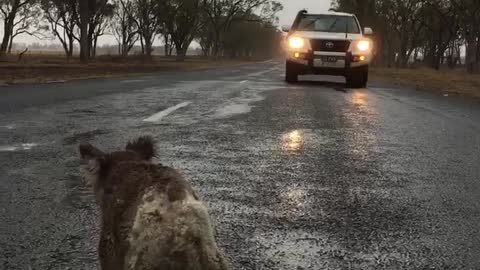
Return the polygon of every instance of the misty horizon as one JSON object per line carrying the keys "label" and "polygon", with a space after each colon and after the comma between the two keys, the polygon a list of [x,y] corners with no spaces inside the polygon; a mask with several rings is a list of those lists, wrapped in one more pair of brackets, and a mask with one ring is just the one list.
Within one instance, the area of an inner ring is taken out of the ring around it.
{"label": "misty horizon", "polygon": [[[279,19],[278,27],[279,26],[292,23],[299,10],[303,9],[307,9],[312,12],[319,12],[326,11],[330,8],[331,4],[331,0],[302,0],[298,1],[286,0],[279,0],[282,4],[284,8],[278,15]],[[53,36],[51,36],[47,39],[41,39],[34,37],[30,36],[27,34],[22,34],[14,39],[14,45],[21,45],[40,44],[45,45],[52,44],[56,44],[60,45],[60,42]],[[107,33],[103,36],[99,37],[99,46],[110,45],[116,45],[117,43],[116,39],[112,35]],[[3,21],[0,21],[0,37],[3,37]],[[192,50],[199,47],[198,43],[194,41],[191,45]],[[156,38],[156,44],[162,39]]]}

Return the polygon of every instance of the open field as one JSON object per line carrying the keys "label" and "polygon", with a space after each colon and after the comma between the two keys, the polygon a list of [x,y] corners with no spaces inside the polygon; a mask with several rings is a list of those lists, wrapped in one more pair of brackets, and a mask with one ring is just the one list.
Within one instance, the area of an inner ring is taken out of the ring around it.
{"label": "open field", "polygon": [[76,58],[68,62],[63,55],[53,54],[41,54],[33,55],[25,55],[20,62],[15,54],[5,58],[0,61],[0,85],[16,84],[21,83],[42,83],[54,81],[80,79],[109,77],[114,76],[133,74],[158,72],[169,71],[183,71],[207,68],[233,66],[258,61],[259,59],[241,59],[233,60],[227,59],[216,60],[207,58],[195,57],[189,57],[183,62],[178,62],[173,58],[154,56],[152,61],[146,61],[140,57],[129,57],[127,60],[117,56],[99,56],[94,60],[87,64],[81,64]]}
{"label": "open field", "polygon": [[439,92],[445,94],[451,94],[471,97],[480,98],[480,74],[471,75],[459,70],[444,70],[436,71],[428,68],[408,69],[380,68],[373,68],[371,71],[371,80],[384,83],[391,85],[396,85],[423,91]]}

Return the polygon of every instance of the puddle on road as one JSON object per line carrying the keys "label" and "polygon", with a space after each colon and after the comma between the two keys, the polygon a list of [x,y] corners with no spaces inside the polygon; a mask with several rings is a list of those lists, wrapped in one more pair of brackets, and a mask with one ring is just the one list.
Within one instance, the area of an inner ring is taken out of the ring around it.
{"label": "puddle on road", "polygon": [[252,108],[253,107],[247,104],[231,104],[224,107],[220,108],[216,111],[215,116],[217,118],[224,118],[238,114],[242,114],[250,112]]}
{"label": "puddle on road", "polygon": [[302,151],[305,143],[304,132],[303,130],[294,130],[287,133],[282,136],[282,150],[289,153]]}
{"label": "puddle on road", "polygon": [[255,84],[250,86],[241,93],[241,97],[235,98],[231,100],[229,104],[225,105],[222,107],[216,109],[214,116],[214,118],[227,118],[235,115],[247,113],[251,112],[252,108],[254,107],[253,103],[262,101],[266,99],[266,97],[262,95],[261,96],[262,92],[276,90],[283,86],[278,84],[272,83],[259,83],[251,82]]}
{"label": "puddle on road", "polygon": [[286,154],[292,155],[299,154],[303,153],[307,148],[313,149],[319,145],[325,145],[333,143],[334,141],[331,134],[327,133],[329,131],[321,130],[299,129],[295,129],[287,132],[282,135],[280,139],[280,144],[282,151]]}

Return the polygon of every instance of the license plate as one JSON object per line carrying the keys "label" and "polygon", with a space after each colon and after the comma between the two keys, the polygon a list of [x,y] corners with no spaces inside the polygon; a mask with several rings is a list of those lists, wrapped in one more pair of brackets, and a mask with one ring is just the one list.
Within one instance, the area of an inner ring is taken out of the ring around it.
{"label": "license plate", "polygon": [[328,56],[326,57],[322,57],[322,61],[325,62],[332,63],[336,63],[338,59],[336,58],[338,57],[332,56]]}

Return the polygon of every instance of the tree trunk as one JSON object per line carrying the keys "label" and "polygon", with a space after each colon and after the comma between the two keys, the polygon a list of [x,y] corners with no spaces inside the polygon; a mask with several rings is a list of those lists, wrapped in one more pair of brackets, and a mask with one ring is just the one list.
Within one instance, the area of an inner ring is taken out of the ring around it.
{"label": "tree trunk", "polygon": [[122,57],[127,57],[128,55],[128,44],[126,42],[122,42],[124,43],[120,45],[119,44],[121,52],[120,53]]}
{"label": "tree trunk", "polygon": [[155,34],[148,31],[144,33],[144,39],[145,53],[145,57],[146,55],[149,60],[151,58],[153,51],[153,35]]}
{"label": "tree trunk", "polygon": [[219,58],[220,48],[220,30],[216,29],[215,32],[214,42],[213,46],[212,51],[213,56],[217,59]]}
{"label": "tree trunk", "polygon": [[89,29],[88,38],[88,52],[89,58],[94,58],[93,54],[94,40],[93,34],[91,30],[91,25],[89,25]]}
{"label": "tree trunk", "polygon": [[94,37],[93,42],[93,44],[91,50],[91,58],[93,58],[93,60],[96,56],[96,51],[97,47],[98,37]]}
{"label": "tree trunk", "polygon": [[142,54],[145,55],[145,46],[143,37],[142,34],[140,38],[141,48]]}
{"label": "tree trunk", "polygon": [[[13,30],[14,18],[15,16],[10,15],[4,22],[4,34],[2,42],[0,48],[0,56],[5,54],[7,52],[8,46],[9,45]],[[16,12],[11,11],[11,14],[16,14]]]}
{"label": "tree trunk", "polygon": [[461,56],[461,49],[459,44],[457,44],[456,53],[456,63],[459,63],[457,64],[462,65]]}
{"label": "tree trunk", "polygon": [[408,60],[406,45],[404,40],[400,46],[400,51],[396,60],[396,67],[402,67],[402,68],[406,67]]}
{"label": "tree trunk", "polygon": [[476,38],[470,38],[467,40],[466,53],[466,60],[465,58],[466,64],[466,69],[468,73],[474,73],[478,72],[479,68],[478,62],[477,59],[478,58],[477,53],[477,43],[475,39]]}
{"label": "tree trunk", "polygon": [[152,55],[153,50],[152,48],[152,44],[151,42],[146,40],[145,45],[145,52],[146,56],[150,58]]}
{"label": "tree trunk", "polygon": [[169,53],[169,39],[168,34],[165,34],[164,37],[165,44],[164,51],[165,56],[170,56]]}
{"label": "tree trunk", "polygon": [[69,36],[69,40],[67,56],[67,60],[69,61],[73,55],[74,45],[74,38],[73,36]]}
{"label": "tree trunk", "polygon": [[186,51],[184,48],[178,47],[176,49],[176,61],[181,62],[185,61]]}
{"label": "tree trunk", "polygon": [[8,48],[8,54],[12,54],[11,53],[13,47],[13,43],[14,35],[11,35]]}
{"label": "tree trunk", "polygon": [[90,17],[89,5],[89,1],[81,0],[83,1],[79,1],[80,17],[80,58],[81,62],[88,62],[89,56],[88,28]]}

